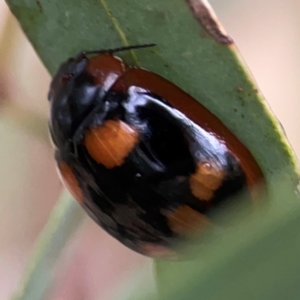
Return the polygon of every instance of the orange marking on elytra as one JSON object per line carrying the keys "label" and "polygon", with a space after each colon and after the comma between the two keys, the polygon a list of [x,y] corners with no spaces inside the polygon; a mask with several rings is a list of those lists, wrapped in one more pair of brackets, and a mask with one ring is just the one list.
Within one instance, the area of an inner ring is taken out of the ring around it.
{"label": "orange marking on elytra", "polygon": [[139,247],[140,251],[145,255],[150,256],[154,258],[163,258],[171,260],[177,260],[179,257],[179,255],[174,251],[164,246],[155,244],[153,243],[147,243],[145,242],[139,245]]}
{"label": "orange marking on elytra", "polygon": [[83,195],[82,191],[76,178],[74,173],[71,168],[67,163],[63,162],[58,162],[58,168],[61,178],[61,179],[65,186],[77,202],[81,204],[84,202]]}
{"label": "orange marking on elytra", "polygon": [[205,227],[210,224],[211,224],[209,220],[206,216],[191,208],[190,206],[186,205],[182,205],[172,211],[165,212],[164,214],[166,215],[168,223],[169,226],[172,231],[178,234],[181,234],[190,233],[197,229],[201,229]]}
{"label": "orange marking on elytra", "polygon": [[119,120],[107,120],[100,126],[92,128],[86,133],[84,143],[91,157],[98,163],[103,165],[107,168],[113,168],[122,165],[125,159],[136,145],[138,141],[138,133],[131,127],[125,123]]}
{"label": "orange marking on elytra", "polygon": [[203,163],[199,163],[195,173],[190,176],[190,187],[193,194],[195,196],[201,200],[205,200],[208,201],[212,199],[214,195],[214,191],[218,189],[222,185],[225,175],[223,170],[207,162]]}

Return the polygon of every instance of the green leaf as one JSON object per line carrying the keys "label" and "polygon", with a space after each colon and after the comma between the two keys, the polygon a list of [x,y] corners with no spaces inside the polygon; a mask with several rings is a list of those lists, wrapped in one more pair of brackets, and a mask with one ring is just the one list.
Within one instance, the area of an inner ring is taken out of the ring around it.
{"label": "green leaf", "polygon": [[52,282],[53,276],[57,260],[63,250],[65,245],[70,237],[74,234],[84,218],[85,215],[80,207],[67,193],[63,193],[53,210],[47,224],[41,233],[37,243],[36,244],[28,265],[25,271],[24,277],[20,286],[13,299],[16,300],[29,300],[42,299]]}
{"label": "green leaf", "polygon": [[[187,3],[197,3],[192,0],[172,0],[167,1],[157,0],[71,0],[48,1],[44,0],[6,0],[51,75],[55,73],[58,67],[64,60],[82,50],[113,48],[125,45],[156,43],[157,47],[153,49],[147,49],[119,54],[128,63],[138,65],[157,73],[173,82],[194,97],[221,119],[228,128],[249,148],[261,167],[266,178],[270,193],[271,205],[275,210],[284,199],[287,206],[295,204],[298,200],[294,193],[299,182],[299,170],[294,154],[288,143],[279,123],[273,115],[235,47],[226,36],[221,34],[218,29],[210,26],[210,35],[201,25],[212,25],[205,18],[195,17]],[[284,181],[288,187],[284,191],[276,189],[277,182]],[[163,281],[167,275],[159,270],[159,281]],[[206,7],[202,6],[200,12],[205,12]],[[205,3],[199,0],[200,5]],[[179,268],[178,264],[173,264]]]}

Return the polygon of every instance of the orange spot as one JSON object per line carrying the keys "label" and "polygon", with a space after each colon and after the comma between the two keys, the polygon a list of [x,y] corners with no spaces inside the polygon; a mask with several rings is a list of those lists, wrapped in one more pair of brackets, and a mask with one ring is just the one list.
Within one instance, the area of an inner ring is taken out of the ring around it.
{"label": "orange spot", "polygon": [[104,91],[107,91],[124,72],[126,68],[125,64],[119,59],[111,55],[112,54],[100,54],[94,57],[90,58],[86,67],[84,71],[94,78],[94,83],[102,87]]}
{"label": "orange spot", "polygon": [[131,127],[125,123],[119,120],[106,120],[104,124],[98,127],[93,128],[89,131],[87,133],[85,137],[85,145],[91,157],[98,163],[103,165],[107,168],[113,168],[122,165],[125,159],[129,154],[135,146],[138,140],[138,133]]}
{"label": "orange spot", "polygon": [[207,162],[205,163],[200,163],[197,168],[195,173],[190,176],[190,187],[193,194],[195,196],[201,200],[209,201],[214,195],[214,191],[219,188],[222,184],[225,175],[223,170],[222,170],[216,166]]}
{"label": "orange spot", "polygon": [[190,206],[186,205],[182,205],[177,208],[173,211],[167,212],[165,214],[167,218],[170,229],[174,232],[178,234],[192,233],[197,229],[202,229],[206,226],[210,225],[211,224],[209,220],[206,216],[191,208]]}
{"label": "orange spot", "polygon": [[58,164],[59,174],[60,172],[62,182],[77,202],[81,204],[83,203],[83,196],[82,191],[76,178],[70,166],[64,162],[59,162]]}
{"label": "orange spot", "polygon": [[139,246],[139,251],[144,255],[149,256],[155,258],[161,258],[173,260],[177,260],[179,258],[177,253],[170,249],[161,245],[158,245],[150,243],[144,243]]}

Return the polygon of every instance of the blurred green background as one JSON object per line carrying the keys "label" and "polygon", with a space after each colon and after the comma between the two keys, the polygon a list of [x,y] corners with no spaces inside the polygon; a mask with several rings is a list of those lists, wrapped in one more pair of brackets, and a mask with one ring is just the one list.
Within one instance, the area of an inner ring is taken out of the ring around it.
{"label": "blurred green background", "polygon": [[[0,133],[1,137],[0,152],[0,299],[7,299],[16,288],[35,240],[45,224],[62,188],[56,173],[51,147],[46,136],[46,120],[48,113],[47,95],[50,76],[42,65],[8,10],[4,1],[0,0]],[[234,40],[271,107],[281,122],[296,153],[300,158],[300,92],[299,87],[300,71],[300,43],[299,39],[300,21],[297,13],[300,9],[300,3],[296,0],[215,0],[210,2],[227,31]],[[134,271],[151,264],[151,260],[129,250],[113,239],[87,218],[85,222],[67,248],[57,267],[55,284],[46,299],[78,300],[83,299],[112,299],[115,286],[134,274]],[[137,279],[133,278],[130,284],[135,285]]]}

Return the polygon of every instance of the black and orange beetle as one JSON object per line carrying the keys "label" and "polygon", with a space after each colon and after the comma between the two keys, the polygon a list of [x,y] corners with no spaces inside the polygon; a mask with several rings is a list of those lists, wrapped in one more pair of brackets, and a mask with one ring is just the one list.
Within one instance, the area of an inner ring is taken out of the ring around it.
{"label": "black and orange beetle", "polygon": [[[198,102],[178,87],[158,75],[143,69],[129,66],[113,54],[118,51],[151,46],[143,45],[104,51],[82,52],[62,65],[52,81],[49,94],[51,109],[49,126],[52,139],[56,148],[55,155],[62,180],[73,196],[96,222],[110,234],[127,246],[140,253],[150,256],[165,255],[175,241],[182,239],[194,228],[209,225],[211,212],[241,191],[248,190],[251,195],[252,187],[264,180],[261,170],[251,154],[243,144],[224,126],[220,120]],[[253,194],[251,202],[256,200]]]}

